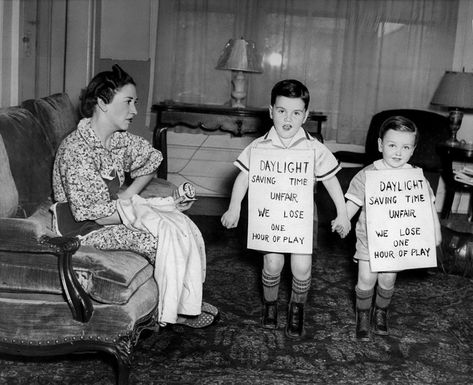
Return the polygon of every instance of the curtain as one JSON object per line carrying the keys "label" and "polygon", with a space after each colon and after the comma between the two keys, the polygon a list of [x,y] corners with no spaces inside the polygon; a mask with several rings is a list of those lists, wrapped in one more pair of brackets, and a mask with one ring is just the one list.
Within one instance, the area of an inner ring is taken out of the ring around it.
{"label": "curtain", "polygon": [[364,144],[366,132],[372,115],[384,109],[399,108],[428,109],[432,95],[444,71],[452,68],[458,8],[458,0],[160,0],[156,54],[155,83],[153,87],[153,102],[168,100],[187,103],[224,104],[230,100],[231,71],[214,69],[225,43],[231,38],[243,37],[254,42],[263,59],[263,74],[249,74],[247,106],[264,107],[269,105],[271,88],[278,81],[285,78],[295,78],[307,85],[311,95],[310,110],[323,112],[329,117],[324,129],[324,138],[342,143]]}

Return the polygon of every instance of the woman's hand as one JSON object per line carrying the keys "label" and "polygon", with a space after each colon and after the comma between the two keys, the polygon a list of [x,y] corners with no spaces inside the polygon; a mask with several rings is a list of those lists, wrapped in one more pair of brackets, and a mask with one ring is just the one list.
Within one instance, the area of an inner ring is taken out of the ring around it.
{"label": "woman's hand", "polygon": [[181,196],[174,200],[175,204],[177,209],[182,212],[187,210],[193,205],[194,201],[191,201],[183,202],[185,199],[185,197]]}

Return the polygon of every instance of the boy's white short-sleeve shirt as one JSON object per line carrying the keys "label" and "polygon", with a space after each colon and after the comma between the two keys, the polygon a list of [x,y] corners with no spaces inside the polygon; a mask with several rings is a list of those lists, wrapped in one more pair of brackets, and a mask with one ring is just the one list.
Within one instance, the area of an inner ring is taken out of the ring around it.
{"label": "boy's white short-sleeve shirt", "polygon": [[[365,193],[366,177],[366,171],[375,170],[380,170],[380,171],[388,169],[382,159],[380,159],[375,161],[371,164],[365,167],[356,174],[351,181],[347,191],[345,195],[346,199],[351,201],[361,208],[361,210],[355,229],[357,239],[356,244],[356,251],[354,259],[369,260],[366,217]],[[427,180],[425,179],[429,190],[429,194],[433,202],[435,198],[434,194]],[[409,169],[415,167],[408,163],[406,163],[402,168]]]}
{"label": "boy's white short-sleeve shirt", "polygon": [[325,145],[314,138],[301,127],[292,139],[291,143],[286,147],[282,142],[274,127],[272,127],[268,133],[256,139],[245,148],[233,164],[243,172],[248,174],[250,167],[250,156],[252,148],[268,148],[279,149],[285,151],[295,149],[308,149],[313,150],[315,167],[314,174],[315,181],[321,181],[326,180],[334,176],[341,168],[339,161],[335,157],[329,149]]}

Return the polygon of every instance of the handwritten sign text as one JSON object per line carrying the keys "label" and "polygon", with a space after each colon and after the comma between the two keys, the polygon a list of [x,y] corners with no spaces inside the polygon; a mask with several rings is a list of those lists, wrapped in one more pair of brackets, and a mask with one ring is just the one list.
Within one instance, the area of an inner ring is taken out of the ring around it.
{"label": "handwritten sign text", "polygon": [[249,173],[248,248],[271,252],[312,254],[313,215],[314,156],[311,150],[293,150],[253,149],[251,153],[251,164]]}

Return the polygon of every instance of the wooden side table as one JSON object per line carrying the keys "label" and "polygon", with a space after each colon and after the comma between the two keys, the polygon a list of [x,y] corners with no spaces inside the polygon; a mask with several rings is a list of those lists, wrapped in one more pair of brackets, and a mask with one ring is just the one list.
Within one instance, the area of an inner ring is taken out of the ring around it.
{"label": "wooden side table", "polygon": [[[187,128],[189,132],[195,131],[197,133],[203,131],[210,134],[215,133],[228,133],[235,137],[248,136],[261,136],[273,125],[267,108],[234,108],[227,106],[178,103],[165,101],[152,106],[152,112],[156,114],[156,123],[153,134],[153,146],[163,153],[163,161],[158,171],[158,177],[166,179],[168,170],[167,143],[167,130],[179,126]],[[327,120],[327,116],[319,112],[310,112],[307,120],[304,126],[308,132],[322,142],[322,123]]]}
{"label": "wooden side table", "polygon": [[469,192],[470,194],[469,212],[468,217],[471,222],[473,219],[473,185],[459,181],[455,177],[453,165],[454,162],[468,163],[473,163],[473,146],[460,144],[454,146],[443,143],[437,144],[437,151],[441,159],[442,165],[442,170],[441,174],[443,179],[444,179],[446,192],[441,214],[442,219],[448,218],[450,213],[454,198],[456,192],[463,191]]}

